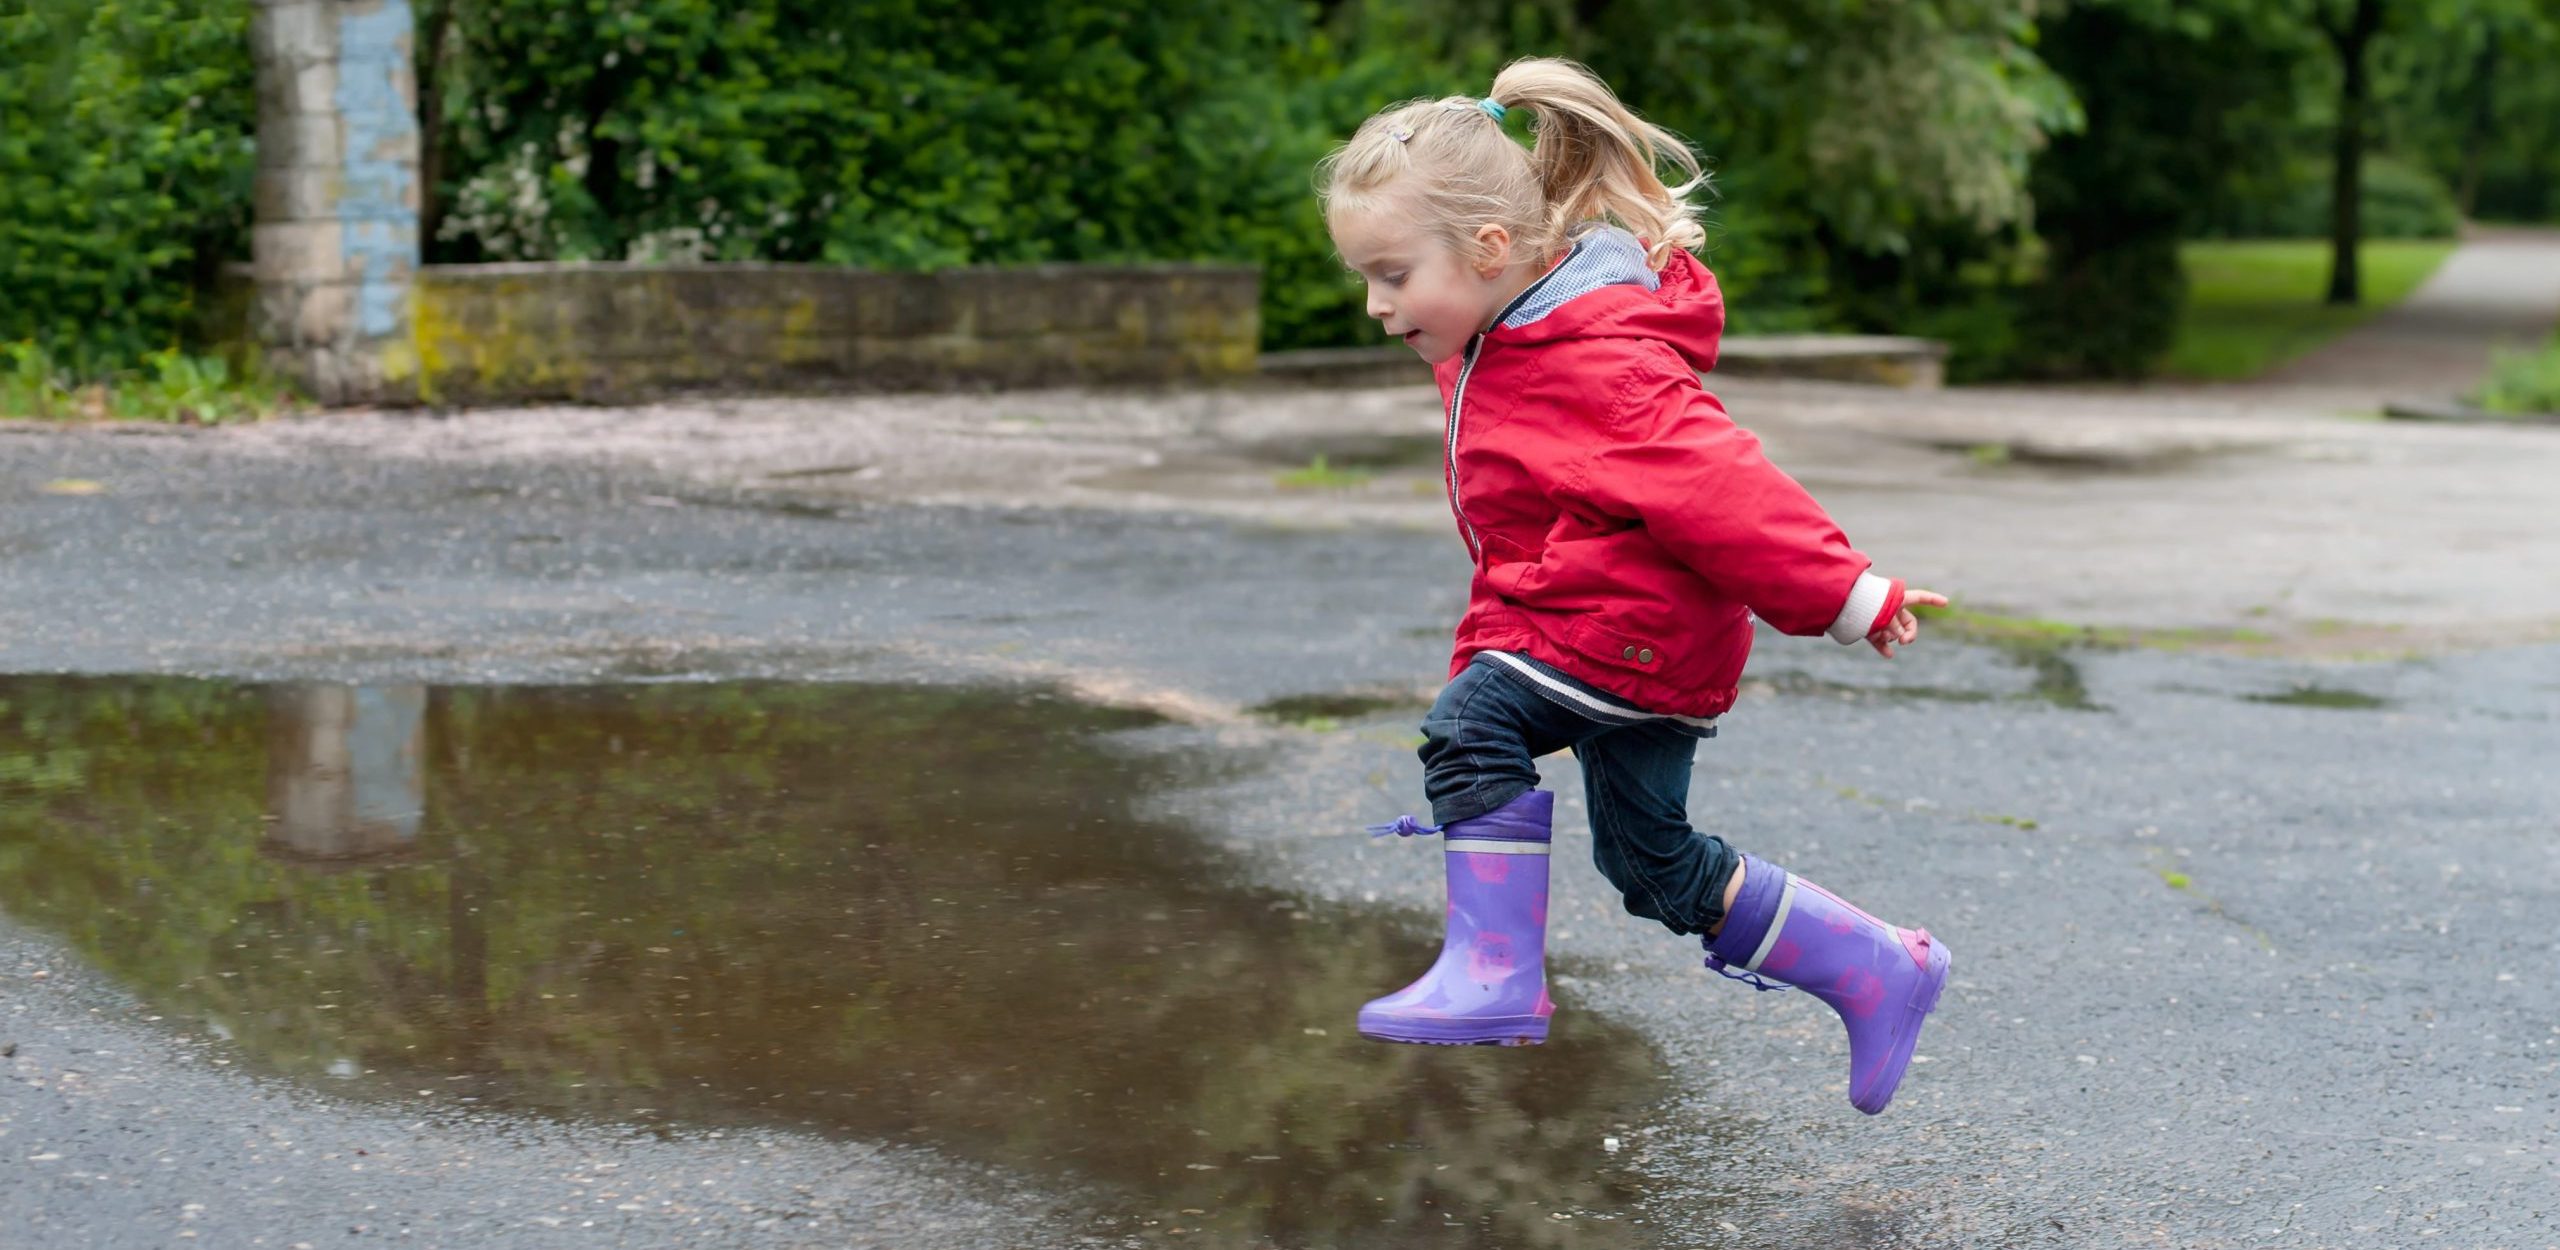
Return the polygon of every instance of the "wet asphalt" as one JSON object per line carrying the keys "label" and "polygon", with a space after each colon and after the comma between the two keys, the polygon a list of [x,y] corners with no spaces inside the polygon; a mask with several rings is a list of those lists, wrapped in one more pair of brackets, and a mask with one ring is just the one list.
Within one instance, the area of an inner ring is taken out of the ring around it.
{"label": "wet asphalt", "polygon": [[[1668,1077],[1662,1099],[1588,1147],[1592,1167],[1634,1176],[1645,1244],[1741,1246],[2560,1246],[2560,725],[2560,648],[2519,648],[2371,664],[2242,659],[2156,650],[2025,652],[1928,640],[1892,664],[1826,644],[1764,637],[1745,699],[1699,756],[1696,823],[1951,945],[1956,975],[1898,1101],[1877,1120],[1848,1108],[1838,1025],[1801,995],[1758,995],[1702,971],[1695,946],[1624,916],[1591,869],[1571,760],[1546,762],[1562,803],[1554,931],[1560,1030],[1606,1031]],[[0,435],[0,673],[147,673],[460,686],[756,678],[1040,687],[1174,715],[1119,746],[1186,762],[1189,781],[1146,796],[1149,817],[1187,827],[1238,886],[1388,918],[1426,958],[1439,887],[1430,847],[1357,835],[1418,800],[1410,720],[1441,674],[1465,569],[1443,534],[1262,527],[1094,512],[882,508],[708,492],[586,470],[234,457],[214,436]],[[382,1237],[445,1245],[1019,1245],[1173,1238],[1097,1223],[1083,1177],[988,1165],[959,1144],[580,1117],[350,1099],[260,1067],[222,1040],[152,1020],[154,1002],[70,954],[74,937],[14,918],[0,927],[0,1160],[0,1245],[325,1245]],[[1376,698],[1332,713],[1255,714],[1273,700],[1351,692]],[[1305,1023],[1341,1032],[1358,1000],[1349,995]],[[1546,1244],[1579,1244],[1564,1210]]]}

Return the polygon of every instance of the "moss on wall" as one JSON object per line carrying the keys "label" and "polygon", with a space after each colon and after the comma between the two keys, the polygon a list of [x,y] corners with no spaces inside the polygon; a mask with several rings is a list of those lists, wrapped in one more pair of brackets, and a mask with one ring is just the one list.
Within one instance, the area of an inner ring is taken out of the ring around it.
{"label": "moss on wall", "polygon": [[1257,366],[1259,276],[1252,268],[1170,265],[1029,267],[898,274],[835,267],[750,264],[675,266],[518,264],[424,267],[410,289],[412,338],[383,348],[380,370],[392,398],[442,405],[559,400],[619,402],[686,390],[802,390],[1204,381],[1250,376]]}

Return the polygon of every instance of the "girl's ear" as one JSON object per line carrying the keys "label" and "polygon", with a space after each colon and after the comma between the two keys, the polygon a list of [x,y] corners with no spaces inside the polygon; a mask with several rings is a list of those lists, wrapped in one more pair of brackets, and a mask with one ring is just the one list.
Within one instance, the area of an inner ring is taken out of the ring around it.
{"label": "girl's ear", "polygon": [[1512,239],[1505,228],[1497,224],[1489,224],[1479,228],[1474,237],[1479,256],[1472,265],[1481,278],[1491,280],[1499,276],[1512,262]]}

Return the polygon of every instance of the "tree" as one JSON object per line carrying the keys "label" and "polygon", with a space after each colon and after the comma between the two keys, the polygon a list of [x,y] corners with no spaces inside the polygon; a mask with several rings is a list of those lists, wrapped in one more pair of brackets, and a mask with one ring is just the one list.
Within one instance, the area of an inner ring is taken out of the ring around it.
{"label": "tree", "polygon": [[2378,149],[2429,168],[2448,185],[2463,218],[2547,219],[2560,204],[2560,0],[2471,0],[2461,4],[2430,4],[2375,51],[2374,86]]}
{"label": "tree", "polygon": [[2339,73],[2335,127],[2332,137],[2332,268],[2326,299],[2330,304],[2353,304],[2361,297],[2356,255],[2363,236],[2361,174],[2380,104],[2371,63],[2379,40],[2415,45],[2412,63],[2435,63],[2438,91],[2417,91],[2400,106],[2440,113],[2430,130],[2438,150],[2459,153],[2449,162],[2440,155],[2429,161],[2458,188],[2456,201],[2466,218],[2477,208],[2488,150],[2500,135],[2500,79],[2514,80],[2543,107],[2523,110],[2509,130],[2539,132],[2526,140],[2529,161],[2546,186],[2560,169],[2549,157],[2551,132],[2549,83],[2560,77],[2560,4],[2552,0],[2317,0],[2310,21],[2336,57]]}
{"label": "tree", "polygon": [[2289,110],[2295,49],[2264,5],[2248,0],[2173,4],[2158,0],[2077,4],[2043,26],[2039,49],[2079,97],[2088,121],[2084,132],[2059,139],[2036,164],[2032,190],[2044,260],[2040,277],[2021,297],[2013,371],[2046,376],[2138,376],[2147,370],[2174,338],[2184,287],[2177,246],[2198,202],[2215,194],[2229,170],[2263,147],[2273,119]]}
{"label": "tree", "polygon": [[2341,69],[2338,112],[2333,147],[2332,192],[2332,267],[2325,302],[2334,305],[2353,305],[2360,300],[2358,257],[2361,234],[2361,173],[2371,92],[2367,54],[2374,37],[2381,31],[2384,18],[2383,0],[2345,0],[2352,6],[2344,15],[2326,6],[2313,19],[2338,56]]}

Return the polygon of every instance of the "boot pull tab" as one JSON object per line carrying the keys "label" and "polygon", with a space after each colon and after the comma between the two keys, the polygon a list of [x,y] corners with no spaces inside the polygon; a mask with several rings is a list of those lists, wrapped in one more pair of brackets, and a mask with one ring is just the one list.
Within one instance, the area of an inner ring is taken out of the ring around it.
{"label": "boot pull tab", "polygon": [[1403,814],[1390,823],[1367,826],[1366,831],[1372,838],[1393,835],[1401,837],[1438,834],[1442,832],[1442,826],[1424,824],[1411,814]]}

